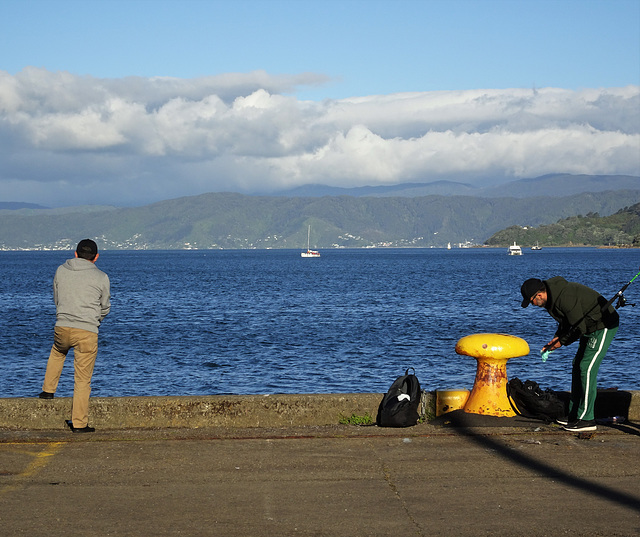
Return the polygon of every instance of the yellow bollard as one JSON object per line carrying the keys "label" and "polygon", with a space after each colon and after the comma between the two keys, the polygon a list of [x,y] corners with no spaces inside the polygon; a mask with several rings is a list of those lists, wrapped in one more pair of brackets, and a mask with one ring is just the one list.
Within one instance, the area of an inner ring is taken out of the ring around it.
{"label": "yellow bollard", "polygon": [[455,390],[436,390],[436,416],[440,416],[446,413],[457,410],[463,409],[468,399],[470,393],[469,390],[463,389],[459,389]]}
{"label": "yellow bollard", "polygon": [[506,389],[508,381],[506,367],[507,362],[510,358],[529,355],[529,346],[524,339],[512,335],[487,333],[467,336],[460,339],[455,348],[456,353],[473,357],[477,360],[477,370],[473,388],[463,410],[468,413],[507,417],[516,415],[512,408],[508,398]]}

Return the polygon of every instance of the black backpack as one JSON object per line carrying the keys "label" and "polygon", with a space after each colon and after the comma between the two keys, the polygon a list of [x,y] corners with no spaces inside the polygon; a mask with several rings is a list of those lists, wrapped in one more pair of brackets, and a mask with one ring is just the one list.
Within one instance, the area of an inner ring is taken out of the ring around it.
{"label": "black backpack", "polygon": [[[376,422],[379,427],[407,427],[416,425],[419,419],[418,407],[420,403],[421,393],[420,385],[413,368],[406,369],[405,374],[397,378],[384,396],[379,406]],[[414,372],[409,374],[410,369]]]}
{"label": "black backpack", "polygon": [[507,383],[507,393],[512,406],[515,412],[524,417],[542,420],[549,423],[566,415],[565,407],[564,403],[557,393],[549,389],[543,391],[535,381],[528,380],[523,383],[520,379],[514,378]]}

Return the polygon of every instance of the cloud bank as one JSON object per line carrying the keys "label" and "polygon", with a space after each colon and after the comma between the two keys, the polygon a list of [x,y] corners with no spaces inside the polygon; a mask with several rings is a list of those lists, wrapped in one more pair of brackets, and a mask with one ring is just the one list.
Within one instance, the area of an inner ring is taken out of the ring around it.
{"label": "cloud bank", "polygon": [[14,76],[0,70],[0,200],[23,201],[55,206],[86,204],[134,205],[187,195],[218,191],[269,192],[312,183],[348,187],[448,179],[482,185],[551,173],[640,175],[640,86],[571,90],[552,88],[420,92],[320,101],[302,101],[293,96],[297,87],[325,83],[326,79],[318,74],[274,75],[263,72],[228,74],[193,79],[143,78],[102,79],[28,67]]}

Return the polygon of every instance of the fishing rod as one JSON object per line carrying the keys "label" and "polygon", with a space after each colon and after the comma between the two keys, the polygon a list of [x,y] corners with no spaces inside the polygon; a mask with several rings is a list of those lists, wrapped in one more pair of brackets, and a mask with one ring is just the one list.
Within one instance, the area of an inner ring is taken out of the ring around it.
{"label": "fishing rod", "polygon": [[[617,298],[618,301],[615,307],[617,309],[621,307],[628,306],[635,306],[635,304],[631,304],[627,302],[623,295],[624,292],[634,280],[640,276],[640,270],[636,275],[619,290],[606,304],[601,307],[601,312],[605,312],[613,303]],[[595,304],[591,309],[587,311],[581,319],[576,322],[568,329],[569,333],[576,329],[577,326],[596,308],[598,304]]]}
{"label": "fishing rod", "polygon": [[[601,312],[605,312],[613,303],[618,298],[618,302],[615,307],[617,309],[621,307],[628,306],[635,306],[635,304],[631,304],[627,303],[623,295],[624,292],[634,280],[640,276],[640,270],[630,281],[623,285],[623,286],[606,304],[601,307]],[[568,332],[570,333],[574,331],[577,327],[599,304],[596,304],[586,312],[581,319],[580,319],[571,326],[569,327]]]}
{"label": "fishing rod", "polygon": [[[601,307],[601,311],[604,312],[611,306],[616,299],[618,300],[614,309],[618,309],[622,307],[629,306],[635,307],[636,304],[628,303],[623,294],[633,281],[640,276],[640,270],[636,275],[619,290],[605,305]],[[598,304],[595,304],[590,310],[586,312],[580,320],[576,322],[567,329],[568,335],[572,334],[587,316],[596,308]],[[541,350],[542,361],[546,362],[550,352],[546,345]]]}
{"label": "fishing rod", "polygon": [[623,295],[624,292],[634,280],[640,276],[640,271],[628,282],[609,300],[605,306],[603,306],[602,311],[606,310],[617,298],[618,301],[615,307],[617,310],[621,307],[627,306],[631,306],[635,307],[635,304],[628,303]]}

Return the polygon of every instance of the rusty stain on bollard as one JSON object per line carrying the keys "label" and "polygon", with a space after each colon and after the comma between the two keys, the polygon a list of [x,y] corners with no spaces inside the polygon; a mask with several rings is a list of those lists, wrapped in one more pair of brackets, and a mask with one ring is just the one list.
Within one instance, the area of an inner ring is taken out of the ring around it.
{"label": "rusty stain on bollard", "polygon": [[477,370],[473,388],[463,410],[468,413],[507,417],[516,415],[509,401],[506,389],[508,380],[506,368],[507,361],[511,358],[528,355],[529,347],[526,341],[519,337],[503,334],[486,333],[472,335],[461,338],[456,345],[455,349],[456,353],[473,357],[477,360]]}

